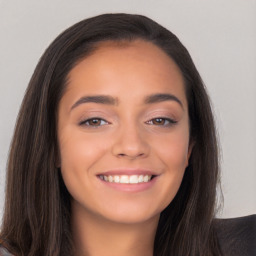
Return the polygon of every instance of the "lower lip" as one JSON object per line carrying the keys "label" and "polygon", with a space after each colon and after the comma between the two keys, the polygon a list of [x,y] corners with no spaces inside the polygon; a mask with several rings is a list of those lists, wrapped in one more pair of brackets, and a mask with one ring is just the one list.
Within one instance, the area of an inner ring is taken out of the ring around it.
{"label": "lower lip", "polygon": [[131,184],[116,183],[112,182],[108,182],[103,180],[98,177],[99,180],[105,185],[109,187],[120,191],[129,192],[141,192],[150,189],[155,183],[158,177],[159,176],[157,176],[150,180],[151,181],[146,182]]}

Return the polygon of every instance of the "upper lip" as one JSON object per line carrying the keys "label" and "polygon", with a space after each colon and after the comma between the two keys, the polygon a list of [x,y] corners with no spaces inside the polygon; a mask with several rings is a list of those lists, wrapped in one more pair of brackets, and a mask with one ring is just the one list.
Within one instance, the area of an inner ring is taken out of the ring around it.
{"label": "upper lip", "polygon": [[153,175],[155,176],[160,174],[155,171],[153,171],[149,169],[136,168],[120,168],[116,169],[113,169],[101,172],[96,175]]}

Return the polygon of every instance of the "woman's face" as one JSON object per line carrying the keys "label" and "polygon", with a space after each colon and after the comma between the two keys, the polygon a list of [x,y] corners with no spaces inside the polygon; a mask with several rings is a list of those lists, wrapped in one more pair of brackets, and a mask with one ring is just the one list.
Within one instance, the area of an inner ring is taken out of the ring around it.
{"label": "woman's face", "polygon": [[138,223],[159,217],[160,212],[173,200],[180,186],[190,153],[189,140],[189,121],[187,104],[182,76],[176,64],[158,47],[148,42],[138,40],[130,43],[119,44],[112,42],[102,43],[98,50],[75,66],[69,74],[67,89],[60,102],[58,116],[58,137],[60,156],[59,162],[64,182],[72,197],[72,212],[90,216],[103,218],[111,221],[125,223]]}

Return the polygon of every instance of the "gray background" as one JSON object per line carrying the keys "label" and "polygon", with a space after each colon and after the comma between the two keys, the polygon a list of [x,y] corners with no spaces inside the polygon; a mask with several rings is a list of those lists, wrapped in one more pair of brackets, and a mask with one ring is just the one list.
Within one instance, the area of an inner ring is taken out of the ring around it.
{"label": "gray background", "polygon": [[72,0],[21,0],[0,0],[0,124],[0,218],[3,210],[4,192],[5,167],[8,151],[17,113],[26,87],[39,58],[50,42],[63,30],[74,23],[90,16],[108,12],[123,12],[143,14],[155,20],[166,27],[178,36],[188,49],[205,82],[213,102],[221,144],[222,154],[222,183],[224,198],[224,206],[218,215],[224,217],[234,217],[256,213],[256,91],[256,0],[250,0],[174,0],[108,0],[104,1]]}

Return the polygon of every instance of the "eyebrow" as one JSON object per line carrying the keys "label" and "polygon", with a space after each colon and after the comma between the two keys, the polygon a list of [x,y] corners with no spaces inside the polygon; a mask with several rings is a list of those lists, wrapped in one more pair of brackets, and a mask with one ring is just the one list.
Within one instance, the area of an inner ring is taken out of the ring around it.
{"label": "eyebrow", "polygon": [[86,96],[82,97],[76,102],[72,105],[71,110],[80,105],[86,103],[94,103],[110,105],[117,105],[119,100],[111,96],[103,95],[96,95],[94,96]]}
{"label": "eyebrow", "polygon": [[[109,105],[118,105],[119,101],[118,99],[112,96],[106,95],[96,95],[92,96],[86,96],[82,97],[72,105],[71,110],[82,104],[87,103],[93,103]],[[169,101],[174,101],[178,103],[182,108],[184,108],[182,102],[177,97],[172,94],[163,94],[159,93],[161,94],[156,94],[150,95],[145,97],[144,102],[146,104],[152,104],[160,102]]]}
{"label": "eyebrow", "polygon": [[172,94],[152,94],[154,95],[150,95],[145,98],[145,103],[147,104],[151,104],[160,102],[169,101],[174,101],[178,103],[182,108],[184,108],[182,102],[177,97]]}

